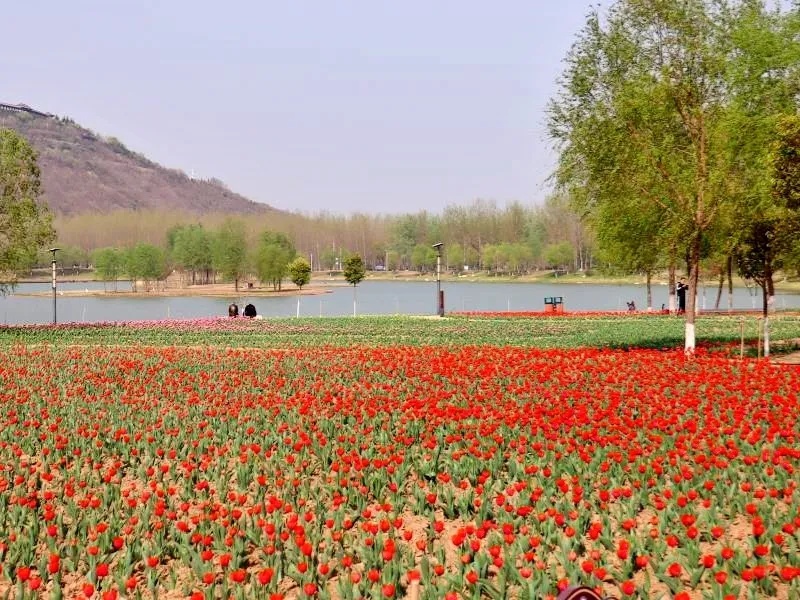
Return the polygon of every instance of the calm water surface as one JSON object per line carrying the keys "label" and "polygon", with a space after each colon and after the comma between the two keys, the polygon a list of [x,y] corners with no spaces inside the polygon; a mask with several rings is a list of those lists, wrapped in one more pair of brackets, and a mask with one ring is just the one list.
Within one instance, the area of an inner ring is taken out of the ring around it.
{"label": "calm water surface", "polygon": [[[471,311],[542,310],[544,297],[561,296],[566,310],[625,310],[627,301],[633,300],[640,309],[646,308],[646,286],[622,285],[443,282],[446,311]],[[235,301],[242,307],[250,301],[264,317],[292,317],[296,315],[297,297],[292,295],[276,297],[248,297],[244,292],[239,296],[224,298],[190,297],[149,297],[144,293],[139,297],[57,297],[57,317],[59,323],[133,320],[201,318],[226,315],[228,303]],[[356,289],[357,314],[436,314],[436,281],[429,280],[409,282],[363,281]],[[13,294],[0,299],[0,324],[31,324],[52,322],[52,297],[24,297],[24,293],[51,291],[50,283],[19,284]],[[300,316],[344,316],[353,314],[353,288],[332,287],[330,293],[301,297]],[[741,309],[760,308],[760,293],[755,289],[735,288],[734,293],[734,307]],[[776,298],[777,308],[800,308],[800,294],[779,293]],[[713,308],[716,296],[716,286],[699,289],[699,308]],[[87,282],[73,283],[58,283],[58,290],[104,289],[104,283]],[[653,304],[656,309],[668,303],[667,285],[653,286]],[[120,281],[118,289],[127,291],[131,284]],[[727,309],[727,296],[723,295],[721,306]]]}

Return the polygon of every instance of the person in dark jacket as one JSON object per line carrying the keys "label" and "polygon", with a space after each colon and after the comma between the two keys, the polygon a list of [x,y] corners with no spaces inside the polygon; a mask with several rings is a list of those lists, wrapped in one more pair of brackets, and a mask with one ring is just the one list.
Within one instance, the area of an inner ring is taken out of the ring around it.
{"label": "person in dark jacket", "polygon": [[678,298],[678,313],[685,313],[686,309],[686,294],[689,286],[686,282],[685,277],[681,277],[676,287],[676,291]]}
{"label": "person in dark jacket", "polygon": [[256,309],[252,303],[249,303],[245,306],[243,314],[246,317],[251,318],[255,318],[257,315]]}

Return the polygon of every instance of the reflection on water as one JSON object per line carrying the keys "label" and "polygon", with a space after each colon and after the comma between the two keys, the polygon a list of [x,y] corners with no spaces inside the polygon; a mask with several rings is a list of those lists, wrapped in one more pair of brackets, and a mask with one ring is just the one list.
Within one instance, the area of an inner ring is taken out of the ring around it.
{"label": "reflection on water", "polygon": [[[563,296],[565,310],[625,310],[627,301],[634,301],[641,310],[646,307],[646,286],[623,285],[443,282],[446,311],[520,311],[543,310],[545,297]],[[227,315],[227,306],[233,300],[242,306],[250,301],[264,317],[294,317],[297,309],[297,295],[269,297],[247,296],[244,290],[242,295],[224,298],[192,297],[149,297],[144,293],[139,297],[57,297],[57,316],[59,322],[93,322],[106,321],[197,318]],[[435,280],[410,282],[364,281],[354,290],[358,314],[435,314],[437,309]],[[19,294],[51,291],[50,283],[18,285],[14,294],[0,299],[0,324],[52,323],[52,297],[27,297]],[[300,316],[352,316],[354,289],[349,287],[332,287],[330,293],[313,296],[303,296],[300,301]],[[740,309],[760,308],[761,304],[760,290],[736,288],[734,292],[734,307]],[[699,290],[698,308],[713,308],[716,297],[716,286]],[[95,282],[59,282],[58,290],[104,289],[104,284]],[[800,308],[800,294],[777,294],[776,308]],[[657,309],[668,303],[667,286],[653,286],[653,306]],[[118,282],[118,290],[130,290],[130,282]],[[727,309],[727,296],[723,295],[721,306]]]}

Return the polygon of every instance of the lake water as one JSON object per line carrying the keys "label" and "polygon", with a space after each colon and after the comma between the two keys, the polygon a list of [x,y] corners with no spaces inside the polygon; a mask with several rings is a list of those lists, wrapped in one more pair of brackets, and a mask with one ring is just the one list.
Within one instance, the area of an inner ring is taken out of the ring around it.
{"label": "lake water", "polygon": [[[544,309],[544,297],[561,296],[566,310],[625,310],[627,301],[634,300],[639,309],[646,309],[646,289],[644,285],[626,285],[454,282],[442,282],[446,311],[531,311]],[[140,297],[57,297],[57,315],[59,323],[134,320],[201,318],[226,315],[228,303],[235,300],[241,307],[252,301],[260,315],[267,317],[293,317],[296,313],[297,296],[248,297],[244,290],[241,295],[227,298],[192,297],[149,297],[143,292]],[[436,280],[404,282],[366,280],[356,287],[357,314],[436,314]],[[52,297],[24,297],[23,293],[50,292],[50,283],[19,284],[12,295],[0,298],[0,324],[31,324],[52,322]],[[305,317],[353,315],[353,287],[332,287],[330,293],[302,296],[300,304],[300,315]],[[734,293],[734,307],[738,309],[760,308],[761,304],[760,289],[735,288]],[[800,308],[800,294],[779,293],[776,297],[776,308]],[[699,289],[698,308],[713,308],[716,292],[715,285]],[[87,282],[58,282],[58,290],[104,289],[103,283]],[[653,306],[657,309],[668,302],[667,285],[653,286]],[[129,290],[129,283],[119,282],[119,290]],[[721,308],[727,308],[726,292],[721,301]]]}

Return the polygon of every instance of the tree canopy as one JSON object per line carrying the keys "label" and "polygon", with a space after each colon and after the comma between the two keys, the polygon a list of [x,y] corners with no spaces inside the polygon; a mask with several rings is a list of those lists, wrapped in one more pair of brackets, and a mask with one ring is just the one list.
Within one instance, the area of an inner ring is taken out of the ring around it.
{"label": "tree canopy", "polygon": [[354,286],[358,285],[366,276],[366,270],[363,260],[360,255],[354,254],[345,259],[343,274],[345,280],[350,284]]}
{"label": "tree canopy", "polygon": [[13,131],[0,128],[0,293],[6,293],[15,280],[17,271],[28,268],[35,262],[38,250],[55,239],[49,212],[39,201],[41,193],[40,173],[35,151],[23,138]]}
{"label": "tree canopy", "polygon": [[267,231],[262,233],[256,257],[256,264],[260,280],[271,284],[275,290],[280,290],[282,282],[289,272],[289,265],[296,255],[296,251],[290,239],[284,233]]}
{"label": "tree canopy", "polygon": [[117,288],[117,281],[125,270],[125,256],[123,252],[116,248],[109,247],[96,250],[93,254],[93,259],[94,267],[98,276],[104,281],[113,281],[115,292]]}
{"label": "tree canopy", "polygon": [[242,222],[234,219],[227,219],[220,228],[212,243],[212,259],[214,267],[225,277],[235,282],[235,291],[238,291],[241,278],[245,275],[247,263],[247,248],[245,230]]}
{"label": "tree canopy", "polygon": [[161,248],[151,244],[141,243],[127,251],[125,264],[126,266],[126,271],[133,281],[142,280],[148,288],[152,282],[160,280],[164,274],[166,264],[164,253]]}
{"label": "tree canopy", "polygon": [[568,56],[559,95],[549,104],[549,131],[559,145],[558,181],[568,192],[577,211],[591,218],[601,241],[614,254],[635,252],[640,255],[628,262],[649,270],[656,256],[663,256],[672,273],[680,258],[686,257],[690,283],[686,315],[686,350],[694,351],[694,310],[701,258],[711,247],[707,241],[730,239],[733,232],[722,224],[741,230],[742,217],[763,209],[768,200],[764,175],[765,153],[776,117],[787,110],[796,111],[796,76],[800,57],[794,16],[768,12],[759,0],[618,0],[603,18],[593,10]]}
{"label": "tree canopy", "polygon": [[308,261],[303,257],[297,257],[288,265],[288,269],[290,280],[300,289],[311,281],[311,267]]}

